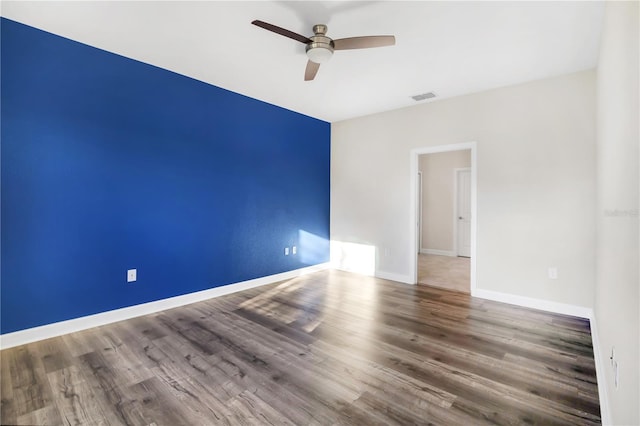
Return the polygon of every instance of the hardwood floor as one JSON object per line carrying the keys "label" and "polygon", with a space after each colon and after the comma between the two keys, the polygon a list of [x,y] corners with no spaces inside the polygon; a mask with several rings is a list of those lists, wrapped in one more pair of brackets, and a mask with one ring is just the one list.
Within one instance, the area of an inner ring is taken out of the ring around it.
{"label": "hardwood floor", "polygon": [[466,293],[470,293],[470,258],[434,255],[430,254],[418,254],[418,283],[438,287],[454,291],[458,291]]}
{"label": "hardwood floor", "polygon": [[600,416],[589,321],[472,298],[467,295],[426,286],[412,286],[336,271],[326,271],[167,311],[1,351],[1,424],[106,425],[215,425],[222,424],[327,425],[428,424],[459,425],[502,424],[600,424]]}

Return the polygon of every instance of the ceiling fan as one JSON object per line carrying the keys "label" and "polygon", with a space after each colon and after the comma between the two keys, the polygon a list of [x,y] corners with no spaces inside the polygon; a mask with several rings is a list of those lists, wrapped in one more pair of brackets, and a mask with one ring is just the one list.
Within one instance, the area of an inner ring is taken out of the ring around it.
{"label": "ceiling fan", "polygon": [[365,36],[345,38],[333,40],[326,36],[327,26],[320,24],[313,26],[314,36],[307,37],[269,23],[258,20],[254,20],[252,24],[265,29],[303,43],[306,45],[306,53],[309,58],[307,64],[304,78],[306,82],[314,79],[321,64],[330,59],[335,50],[343,50],[381,47],[395,45],[395,37],[391,35]]}

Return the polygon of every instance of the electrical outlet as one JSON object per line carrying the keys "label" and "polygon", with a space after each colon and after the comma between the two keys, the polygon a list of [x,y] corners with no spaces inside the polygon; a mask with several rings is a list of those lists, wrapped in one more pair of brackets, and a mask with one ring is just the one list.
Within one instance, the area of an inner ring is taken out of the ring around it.
{"label": "electrical outlet", "polygon": [[297,248],[298,247],[294,246],[292,248],[292,254],[295,255],[297,254]]}
{"label": "electrical outlet", "polygon": [[615,352],[615,348],[613,345],[611,349],[610,359],[611,365],[613,369],[614,377],[614,384],[616,389],[618,388],[619,378],[619,373],[618,362],[615,357],[616,353]]}
{"label": "electrical outlet", "polygon": [[554,280],[558,278],[558,271],[557,267],[549,267],[548,270],[548,278]]}
{"label": "electrical outlet", "polygon": [[131,269],[127,270],[127,282],[135,282],[137,279],[137,269]]}
{"label": "electrical outlet", "polygon": [[611,350],[610,361],[612,366],[613,366],[615,359],[615,347],[612,347]]}
{"label": "electrical outlet", "polygon": [[289,254],[289,247],[285,247],[284,250],[285,257],[286,256],[290,255]]}

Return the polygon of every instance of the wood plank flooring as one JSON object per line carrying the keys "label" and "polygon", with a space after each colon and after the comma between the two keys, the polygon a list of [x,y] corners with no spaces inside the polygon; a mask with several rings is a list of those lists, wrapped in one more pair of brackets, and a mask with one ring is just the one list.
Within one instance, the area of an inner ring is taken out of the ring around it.
{"label": "wood plank flooring", "polygon": [[76,425],[352,425],[425,424],[460,425],[503,424],[586,425],[601,424],[589,321],[472,298],[465,294],[420,285],[412,286],[336,271],[322,272],[163,312],[1,351],[1,424]]}
{"label": "wood plank flooring", "polygon": [[455,291],[470,293],[470,258],[434,255],[430,254],[418,254],[418,283]]}

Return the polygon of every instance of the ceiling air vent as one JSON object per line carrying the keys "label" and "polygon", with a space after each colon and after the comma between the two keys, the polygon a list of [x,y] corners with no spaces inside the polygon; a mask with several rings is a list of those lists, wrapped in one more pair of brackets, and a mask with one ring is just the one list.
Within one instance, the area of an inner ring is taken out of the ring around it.
{"label": "ceiling air vent", "polygon": [[420,101],[436,97],[435,93],[431,92],[427,92],[429,93],[425,93],[417,95],[412,96],[412,100],[413,99],[416,101]]}

